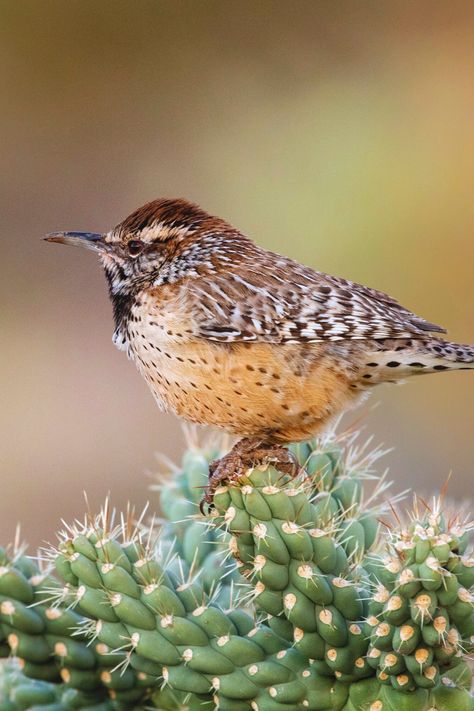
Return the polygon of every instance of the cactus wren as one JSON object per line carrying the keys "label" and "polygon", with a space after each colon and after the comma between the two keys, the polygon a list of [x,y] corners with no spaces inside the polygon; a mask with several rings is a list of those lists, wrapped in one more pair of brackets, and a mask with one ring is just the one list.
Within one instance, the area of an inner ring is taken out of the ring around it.
{"label": "cactus wren", "polygon": [[141,207],[108,233],[58,232],[46,236],[49,241],[86,247],[97,252],[105,270],[115,317],[114,344],[128,353],[149,385],[160,408],[171,410],[188,421],[218,426],[243,438],[228,455],[211,468],[208,501],[217,483],[259,457],[276,458],[280,466],[290,470],[293,465],[284,444],[312,437],[335,415],[362,398],[377,384],[401,380],[410,375],[474,367],[474,347],[447,342],[433,333],[445,333],[444,329],[413,314],[385,293],[305,267],[292,260],[259,247],[224,220],[212,216],[194,204],[181,199],[158,199]]}

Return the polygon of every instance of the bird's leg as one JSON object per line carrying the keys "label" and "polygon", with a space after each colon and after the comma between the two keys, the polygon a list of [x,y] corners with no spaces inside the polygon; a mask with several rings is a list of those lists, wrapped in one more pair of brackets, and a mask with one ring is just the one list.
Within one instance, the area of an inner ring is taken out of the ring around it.
{"label": "bird's leg", "polygon": [[212,507],[214,491],[224,482],[233,482],[243,475],[245,471],[261,463],[267,463],[272,464],[281,471],[292,476],[296,476],[300,469],[299,465],[294,455],[283,446],[265,442],[259,439],[245,438],[236,443],[230,452],[219,459],[209,463],[209,482],[203,498],[200,503],[200,509],[203,514],[205,506]]}

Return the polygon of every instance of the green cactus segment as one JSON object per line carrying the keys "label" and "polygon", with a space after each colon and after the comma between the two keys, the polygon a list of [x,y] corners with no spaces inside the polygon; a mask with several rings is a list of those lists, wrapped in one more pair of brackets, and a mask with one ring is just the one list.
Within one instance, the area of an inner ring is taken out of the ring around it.
{"label": "green cactus segment", "polygon": [[194,447],[185,452],[180,469],[176,468],[157,485],[160,490],[160,508],[165,518],[161,532],[162,545],[166,539],[172,546],[173,552],[178,554],[181,561],[185,562],[189,570],[200,573],[200,581],[205,591],[213,596],[213,599],[224,607],[232,606],[233,587],[239,580],[239,575],[235,564],[227,560],[223,571],[224,562],[228,548],[228,536],[205,523],[199,511],[199,504],[208,481],[210,461],[219,457],[222,453],[218,447],[211,445],[202,449]]}
{"label": "green cactus segment", "polygon": [[[323,529],[334,528],[334,522],[337,522],[337,537],[347,554],[360,559],[376,542],[379,529],[378,516],[386,506],[369,509],[364,500],[364,480],[374,478],[377,482],[372,501],[377,500],[377,493],[382,493],[390,485],[374,474],[373,464],[384,452],[380,450],[366,453],[364,446],[360,448],[352,446],[351,438],[343,447],[330,435],[326,442],[317,440],[292,446],[291,448],[306,473],[312,488],[312,499],[319,524]],[[334,570],[326,571],[334,574]]]}
{"label": "green cactus segment", "polygon": [[[111,654],[111,648],[97,640],[90,641],[85,635],[84,624],[88,621],[74,609],[58,604],[65,594],[70,595],[69,588],[63,589],[48,570],[43,571],[30,560],[18,555],[9,556],[3,551],[0,569],[0,629],[8,645],[8,653],[19,659],[23,676],[43,682],[53,682],[69,689],[87,693],[94,693],[94,699],[112,697],[121,699],[125,690],[130,697],[130,690],[135,689],[137,700],[143,697],[146,692],[144,685],[131,670],[126,676],[121,674],[121,665],[126,659],[126,653]],[[81,554],[69,562],[78,570],[84,568],[87,578],[91,579],[91,567],[83,564],[84,560],[90,560]]]}
{"label": "green cactus segment", "polygon": [[[381,683],[375,679],[366,679],[349,686],[349,697],[342,711],[473,711],[473,698],[467,690],[458,686],[447,677],[435,689],[427,689],[419,688],[408,693],[402,693],[390,684]],[[399,683],[402,687],[405,683],[404,675],[400,675]]]}
{"label": "green cactus segment", "polygon": [[[151,685],[168,688],[179,695],[188,694],[199,697],[204,702],[214,699],[220,708],[297,709],[307,707],[318,711],[320,706],[313,688],[317,681],[316,672],[300,673],[309,666],[306,656],[286,643],[269,626],[256,626],[251,617],[241,610],[223,611],[209,600],[204,589],[192,578],[186,579],[176,573],[178,569],[186,570],[185,564],[176,565],[176,557],[167,567],[159,563],[152,546],[142,543],[139,535],[121,542],[121,532],[119,528],[106,531],[99,528],[102,519],[80,532],[80,547],[84,550],[84,538],[92,544],[87,556],[76,550],[74,536],[60,543],[58,570],[62,571],[66,560],[77,579],[77,586],[69,584],[64,588],[64,604],[72,605],[76,613],[96,621],[88,629],[98,643],[115,652],[125,654],[127,661],[116,675],[109,670],[99,671],[98,678],[102,684],[118,693],[134,687],[136,671],[145,674]],[[62,671],[62,680],[88,692],[97,681],[97,670],[78,667],[84,660],[77,657],[74,670],[67,665]],[[116,554],[114,564],[106,560],[102,553],[105,545],[113,542]],[[329,583],[323,578],[326,587],[324,595],[333,597]],[[70,649],[68,655],[71,659],[77,650]],[[106,587],[102,579],[105,573],[108,577]]]}
{"label": "green cactus segment", "polygon": [[0,666],[0,711],[26,711],[32,709],[40,709],[44,711],[69,711],[85,709],[92,711],[119,711],[123,708],[120,703],[106,698],[101,698],[97,693],[89,694],[68,688],[62,684],[54,684],[39,680],[26,677],[20,666],[12,660]]}
{"label": "green cactus segment", "polygon": [[214,502],[226,528],[231,533],[230,550],[238,561],[240,571],[252,585],[255,605],[276,619],[286,618],[289,622],[295,648],[308,658],[325,662],[328,673],[346,682],[359,679],[373,673],[366,661],[367,641],[359,624],[365,615],[367,593],[352,577],[352,568],[342,541],[324,527],[318,512],[319,499],[310,500],[313,485],[305,479],[291,480],[271,466],[248,471],[245,477],[234,485],[220,488],[215,495]]}
{"label": "green cactus segment", "polygon": [[474,608],[472,593],[463,583],[472,584],[473,559],[465,555],[465,529],[460,525],[447,525],[435,502],[434,509],[421,517],[415,517],[409,527],[392,531],[387,556],[372,560],[370,566],[372,575],[379,580],[373,599],[369,605],[370,639],[367,661],[376,671],[380,681],[396,690],[408,692],[418,689],[435,689],[441,686],[447,672],[461,666],[466,641],[470,638]]}

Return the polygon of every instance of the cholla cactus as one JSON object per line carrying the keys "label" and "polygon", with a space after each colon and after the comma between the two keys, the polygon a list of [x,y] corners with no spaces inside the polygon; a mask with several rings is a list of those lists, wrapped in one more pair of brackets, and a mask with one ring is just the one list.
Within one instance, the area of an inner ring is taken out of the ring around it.
{"label": "cholla cactus", "polygon": [[98,698],[62,684],[56,684],[28,677],[21,669],[19,664],[12,660],[0,665],[0,711],[23,711],[30,709],[45,711],[70,711],[87,706],[92,711],[112,711],[115,705],[107,698],[100,702]]}
{"label": "cholla cactus", "polygon": [[379,680],[398,689],[435,688],[448,670],[454,670],[454,678],[466,677],[467,672],[462,659],[463,653],[472,647],[473,614],[471,589],[474,583],[474,558],[465,555],[467,544],[467,527],[456,518],[452,521],[447,520],[441,509],[440,499],[420,513],[416,505],[410,525],[398,527],[392,531],[387,544],[387,556],[370,562],[374,578],[378,580],[376,591],[369,605],[369,616],[367,623],[372,629],[367,660],[376,670]]}
{"label": "cholla cactus", "polygon": [[408,524],[380,525],[381,517],[387,518],[384,478],[378,480],[372,468],[381,451],[370,454],[349,438],[339,443],[332,439],[293,447],[302,468],[295,480],[271,466],[259,466],[215,492],[215,513],[204,520],[197,507],[207,475],[207,461],[218,454],[218,447],[191,448],[160,492],[164,518],[159,524],[114,517],[107,505],[98,517],[89,516],[60,532],[58,546],[39,567],[17,546],[0,552],[0,652],[18,657],[15,665],[9,663],[0,680],[0,711],[41,707],[46,711],[74,708],[126,709],[141,708],[249,711],[472,711],[474,703],[469,691],[471,676],[464,656],[473,644],[474,616],[470,590],[474,582],[474,563],[467,553],[468,524],[444,513],[438,500],[432,507],[417,505]]}
{"label": "cholla cactus", "polygon": [[[41,570],[19,550],[14,549],[10,552],[3,550],[0,555],[0,637],[7,643],[12,655],[19,659],[19,666],[26,677],[47,682],[61,682],[64,688],[75,690],[73,703],[85,706],[107,700],[111,697],[126,704],[141,698],[146,680],[129,670],[122,674],[121,665],[125,659],[125,654],[109,648],[98,640],[90,639],[90,622],[68,605],[58,605],[57,601],[63,598],[65,592],[59,581],[51,576],[49,568]],[[57,563],[61,567],[61,557]],[[18,672],[12,678],[18,678]]]}
{"label": "cholla cactus", "polygon": [[190,427],[187,431],[188,448],[183,457],[181,467],[164,460],[170,470],[167,476],[160,476],[159,481],[151,488],[160,492],[160,506],[162,514],[160,533],[162,545],[172,549],[186,565],[189,574],[199,574],[200,581],[206,591],[224,608],[231,606],[239,576],[235,565],[228,564],[224,572],[222,550],[226,547],[228,536],[199,515],[199,504],[208,481],[209,462],[220,457],[225,451],[220,440],[211,437],[203,446],[198,443],[194,430]]}

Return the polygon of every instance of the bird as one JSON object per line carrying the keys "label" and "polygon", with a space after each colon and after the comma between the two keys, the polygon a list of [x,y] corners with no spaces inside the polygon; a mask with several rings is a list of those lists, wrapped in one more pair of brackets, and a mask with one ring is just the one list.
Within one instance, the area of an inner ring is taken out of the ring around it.
{"label": "bird", "polygon": [[191,422],[216,426],[240,438],[228,454],[210,465],[209,482],[202,502],[211,506],[215,489],[258,461],[272,461],[284,472],[294,473],[296,464],[286,445],[312,438],[326,428],[335,417],[364,399],[378,384],[400,382],[413,375],[474,368],[474,346],[452,343],[440,337],[447,330],[412,313],[386,293],[311,268],[259,246],[232,225],[184,199],[160,198],[143,205],[107,233],[56,231],[44,237],[47,241],[88,248],[98,254],[107,279],[115,323],[113,342],[129,356],[147,382],[159,407]]}

